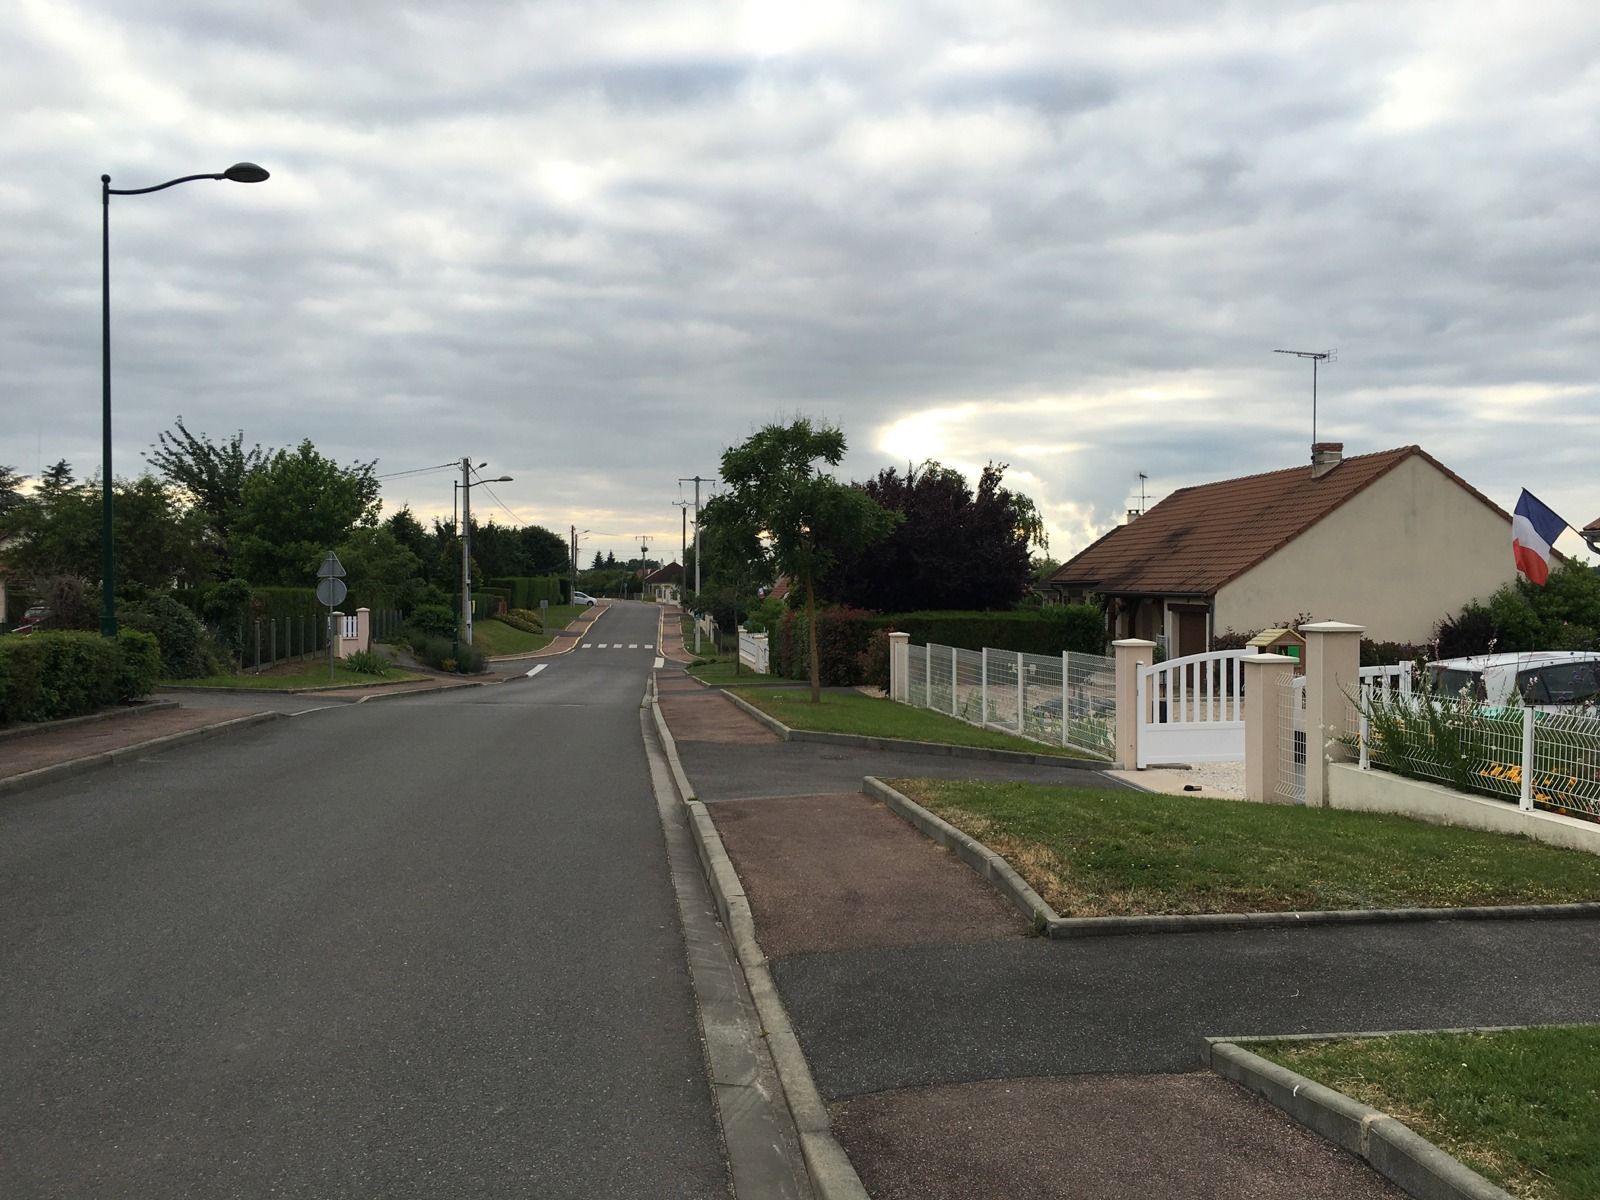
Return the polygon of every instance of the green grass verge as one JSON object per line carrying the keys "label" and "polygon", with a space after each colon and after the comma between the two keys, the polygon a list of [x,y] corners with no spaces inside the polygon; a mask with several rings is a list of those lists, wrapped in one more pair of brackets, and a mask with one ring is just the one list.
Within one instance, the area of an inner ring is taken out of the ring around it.
{"label": "green grass verge", "polygon": [[540,649],[549,644],[553,639],[546,635],[529,633],[506,624],[496,619],[491,618],[473,622],[473,647],[488,656],[524,653]]}
{"label": "green grass verge", "polygon": [[895,787],[1004,856],[1057,912],[1065,916],[1298,911],[1576,902],[1600,900],[1600,857],[1511,836],[1433,825],[1396,816],[1085,787],[912,779],[893,781]]}
{"label": "green grass verge", "polygon": [[855,692],[823,692],[820,704],[811,704],[809,691],[759,690],[735,690],[738,696],[794,729],[853,734],[1050,755],[1049,746],[971,725],[954,718]]}
{"label": "green grass verge", "polygon": [[1592,1200],[1600,1191],[1600,1025],[1473,1034],[1421,1034],[1339,1041],[1252,1043],[1246,1048],[1400,1119],[1417,1132],[1522,1200]]}
{"label": "green grass verge", "polygon": [[596,606],[572,605],[552,605],[546,610],[547,630],[552,631],[558,631],[564,628],[574,620]]}
{"label": "green grass verge", "polygon": [[719,684],[749,683],[770,680],[770,676],[755,675],[747,666],[737,671],[735,657],[719,657],[713,659],[703,660],[688,668],[691,673],[705,682]]}
{"label": "green grass verge", "polygon": [[333,687],[363,686],[412,681],[427,678],[422,675],[392,667],[381,676],[356,672],[336,663],[331,681],[326,663],[290,673],[275,673],[222,675],[193,679],[161,681],[164,685],[176,687],[203,687],[300,690]]}

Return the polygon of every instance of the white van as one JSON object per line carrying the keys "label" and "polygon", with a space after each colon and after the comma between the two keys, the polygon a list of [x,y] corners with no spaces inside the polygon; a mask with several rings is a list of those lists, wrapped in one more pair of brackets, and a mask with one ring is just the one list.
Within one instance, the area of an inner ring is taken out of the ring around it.
{"label": "white van", "polygon": [[1433,693],[1441,697],[1465,693],[1466,697],[1497,707],[1518,704],[1544,709],[1595,711],[1600,704],[1600,651],[1536,651],[1499,653],[1444,660],[1427,664]]}

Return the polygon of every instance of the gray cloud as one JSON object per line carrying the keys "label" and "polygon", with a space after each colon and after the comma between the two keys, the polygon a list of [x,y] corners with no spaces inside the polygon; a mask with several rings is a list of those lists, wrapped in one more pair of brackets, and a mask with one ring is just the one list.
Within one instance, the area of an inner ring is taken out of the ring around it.
{"label": "gray cloud", "polygon": [[[1342,349],[1323,376],[1318,429],[1358,452],[1418,441],[1504,504],[1526,483],[1579,523],[1599,513],[1581,427],[1595,406],[1598,139],[1600,18],[1578,3],[1482,14],[1433,6],[1107,5],[733,6],[693,4],[222,5],[166,0],[130,5],[27,1],[0,34],[0,160],[0,387],[8,415],[0,462],[99,461],[98,174],[130,187],[251,157],[275,172],[261,187],[203,183],[113,202],[112,227],[118,464],[125,469],[180,411],[194,426],[282,445],[310,436],[328,452],[398,471],[469,454],[518,479],[496,490],[525,519],[604,530],[619,553],[639,533],[676,545],[678,475],[715,472],[718,452],[764,421],[801,411],[838,419],[850,434],[853,475],[926,453],[969,468],[1004,460],[1046,511],[1059,555],[1116,520],[1145,470],[1154,498],[1177,486],[1304,461],[1310,430],[1308,371],[1272,348]],[[448,478],[396,482],[390,500],[447,511]]]}

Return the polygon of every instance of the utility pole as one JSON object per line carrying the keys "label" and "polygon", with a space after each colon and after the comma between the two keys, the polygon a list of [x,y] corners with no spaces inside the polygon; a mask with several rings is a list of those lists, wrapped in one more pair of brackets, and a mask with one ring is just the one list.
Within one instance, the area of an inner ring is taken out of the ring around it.
{"label": "utility pole", "polygon": [[[695,486],[694,504],[696,519],[696,531],[697,549],[695,573],[695,592],[697,597],[701,590],[701,563],[704,548],[699,545],[699,530],[701,505],[700,490],[701,484],[714,482],[716,477],[703,478],[697,475],[691,478],[679,478],[678,483],[693,482]],[[695,654],[699,656],[701,645],[701,631],[697,615],[695,621]]]}
{"label": "utility pole", "polygon": [[[1324,352],[1312,352],[1280,349],[1273,352],[1311,360],[1313,364],[1313,400],[1312,423],[1312,443],[1314,447],[1317,440],[1317,377],[1319,364],[1323,361],[1337,361],[1337,349]],[[1312,457],[1315,463],[1315,451],[1313,450]]]}
{"label": "utility pole", "polygon": [[463,457],[461,461],[462,468],[461,501],[462,582],[461,609],[462,638],[463,644],[471,646],[473,637],[473,608],[470,587],[470,473],[472,465],[469,457]]}
{"label": "utility pole", "polygon": [[574,602],[573,597],[576,592],[576,580],[578,556],[578,540],[575,524],[569,527],[570,556],[569,561],[570,565],[569,580],[569,602]]}
{"label": "utility pole", "polygon": [[[679,563],[681,571],[686,568],[687,558],[687,518],[689,501],[685,500],[679,500],[672,503],[680,508],[681,522],[680,553]],[[687,577],[680,580],[680,594],[687,586]]]}

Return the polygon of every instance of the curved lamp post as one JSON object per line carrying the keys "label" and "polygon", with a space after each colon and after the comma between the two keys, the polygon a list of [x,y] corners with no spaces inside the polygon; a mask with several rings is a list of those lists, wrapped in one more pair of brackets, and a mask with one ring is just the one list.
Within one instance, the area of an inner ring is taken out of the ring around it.
{"label": "curved lamp post", "polygon": [[[515,481],[509,475],[490,479],[471,480],[470,473],[472,469],[470,458],[463,458],[463,480],[457,484],[461,495],[461,511],[460,534],[462,550],[461,641],[470,646],[473,641],[473,607],[470,589],[470,488],[476,483],[484,484]],[[480,469],[488,463],[479,463]]]}
{"label": "curved lamp post", "polygon": [[103,451],[102,474],[103,503],[102,554],[102,598],[101,631],[103,636],[114,637],[117,633],[114,591],[114,563],[110,335],[109,269],[109,199],[111,195],[136,195],[159,191],[186,182],[203,179],[256,183],[269,179],[269,172],[254,163],[239,162],[220,173],[186,175],[151,187],[132,189],[117,189],[110,187],[110,175],[102,175],[103,227],[102,247]]}

